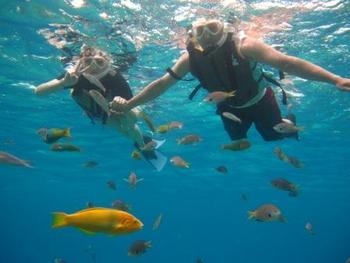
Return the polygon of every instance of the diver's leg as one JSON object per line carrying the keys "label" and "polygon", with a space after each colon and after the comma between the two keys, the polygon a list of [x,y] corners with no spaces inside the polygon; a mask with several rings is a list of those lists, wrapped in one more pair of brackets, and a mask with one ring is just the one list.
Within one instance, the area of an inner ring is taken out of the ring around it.
{"label": "diver's leg", "polygon": [[275,131],[273,127],[283,121],[281,115],[280,109],[275,97],[273,90],[269,87],[266,91],[265,95],[257,104],[253,106],[254,110],[253,115],[255,126],[257,130],[265,141],[273,141],[283,139],[284,135]]}
{"label": "diver's leg", "polygon": [[106,123],[107,125],[117,129],[120,133],[134,141],[138,145],[143,148],[144,144],[143,137],[140,129],[136,123],[136,119],[132,114],[134,113],[130,112],[123,115],[122,116],[113,114],[108,118]]}

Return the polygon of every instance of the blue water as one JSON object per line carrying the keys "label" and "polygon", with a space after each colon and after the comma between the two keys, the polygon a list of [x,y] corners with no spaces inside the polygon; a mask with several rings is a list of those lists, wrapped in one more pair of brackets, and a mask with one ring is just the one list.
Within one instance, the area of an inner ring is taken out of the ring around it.
{"label": "blue water", "polygon": [[[135,7],[115,1],[88,1],[86,6],[77,9],[68,1],[1,1],[0,6],[0,110],[1,114],[0,149],[32,162],[34,169],[0,165],[0,233],[0,263],[46,263],[60,257],[70,263],[92,262],[91,253],[96,253],[96,262],[163,262],[195,262],[199,257],[205,262],[225,262],[344,263],[350,256],[350,190],[349,147],[350,95],[337,90],[334,86],[293,78],[297,91],[305,96],[292,99],[293,109],[305,131],[301,133],[301,141],[290,140],[268,143],[263,141],[253,127],[248,134],[253,148],[242,152],[222,151],[219,145],[230,142],[213,107],[202,104],[203,90],[191,103],[187,97],[195,83],[179,83],[160,98],[144,107],[157,125],[176,120],[184,122],[184,128],[161,136],[168,140],[161,150],[169,157],[180,155],[191,163],[191,169],[182,170],[169,164],[160,172],[155,172],[147,162],[130,159],[133,148],[130,142],[109,128],[92,124],[65,91],[42,98],[33,95],[33,87],[60,75],[64,66],[58,58],[63,52],[51,45],[37,32],[52,23],[68,24],[88,36],[88,40],[110,51],[122,52],[122,44],[137,55],[137,61],[124,73],[136,93],[149,82],[164,74],[164,70],[178,57],[180,50],[171,42],[173,30],[189,24],[196,18],[188,12],[200,7],[228,11],[222,3],[195,3],[176,1],[137,1]],[[286,53],[310,60],[342,76],[350,76],[350,1],[313,2],[306,12],[293,11],[295,16],[287,22],[293,26],[291,30],[268,35],[263,39],[272,44],[283,44]],[[51,213],[58,210],[72,213],[84,208],[89,200],[98,206],[109,207],[115,199],[121,199],[132,205],[132,213],[143,221],[145,226],[142,231],[122,237],[88,236],[73,228],[51,229]],[[62,140],[82,147],[82,153],[57,153],[49,150],[49,145],[42,142],[35,130],[42,127],[72,127],[73,140]],[[247,212],[265,203],[273,203],[282,209],[288,223],[259,223],[247,220]],[[294,198],[271,187],[270,180],[282,177],[300,185],[301,195]],[[128,246],[137,239],[151,240],[153,247],[138,258],[127,257]],[[298,157],[305,165],[302,170],[280,161],[274,154],[273,148],[278,145],[288,154]],[[242,17],[248,21],[250,16],[274,10],[273,6],[263,11],[258,1],[242,2]],[[176,139],[190,133],[200,134],[204,140],[195,146],[177,146]],[[140,177],[145,179],[135,189],[131,189],[123,180],[132,170]],[[123,19],[127,21],[121,28],[122,36],[108,38],[115,19]],[[294,4],[306,6],[306,1],[270,1],[261,4],[290,6]],[[163,220],[158,230],[152,231],[152,223],[161,212]],[[220,174],[213,169],[220,165],[227,165],[229,175]],[[96,160],[100,165],[90,169],[82,166],[87,160]],[[311,222],[317,235],[309,235],[305,229],[306,222]],[[140,34],[145,40],[140,48],[135,44],[135,34]],[[116,181],[117,191],[110,190],[105,183],[110,180]],[[88,22],[80,22],[73,19],[73,14],[86,18]],[[111,16],[106,21],[98,16],[102,11]],[[175,23],[172,18],[181,15],[186,18]],[[245,201],[241,197],[242,192],[249,198]]]}

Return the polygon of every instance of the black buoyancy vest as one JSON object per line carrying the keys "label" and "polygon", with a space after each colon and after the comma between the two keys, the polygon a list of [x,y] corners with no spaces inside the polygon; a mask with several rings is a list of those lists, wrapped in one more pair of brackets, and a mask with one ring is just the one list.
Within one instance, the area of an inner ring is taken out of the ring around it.
{"label": "black buoyancy vest", "polygon": [[225,101],[232,105],[239,106],[243,105],[255,96],[257,95],[259,87],[259,81],[254,79],[253,74],[249,60],[241,58],[238,54],[236,46],[232,38],[233,34],[232,33],[228,33],[225,43],[211,54],[207,55],[203,54],[203,52],[195,48],[192,42],[188,43],[187,50],[189,54],[190,71],[200,82],[202,86],[210,92],[219,91],[226,91],[224,92],[236,91],[235,96]]}
{"label": "black buoyancy vest", "polygon": [[[83,108],[86,113],[92,120],[95,118],[101,118],[104,124],[106,120],[107,115],[97,103],[89,96],[88,92],[91,90],[96,90],[104,96],[107,101],[112,101],[114,97],[118,96],[122,97],[127,100],[131,99],[133,96],[129,85],[122,75],[117,71],[115,69],[115,76],[110,73],[100,79],[100,81],[103,85],[105,89],[105,92],[93,84],[82,75],[80,76],[78,81],[72,88],[73,90],[71,95],[76,102]],[[79,103],[79,97],[86,96],[89,98],[90,102],[88,106]]]}

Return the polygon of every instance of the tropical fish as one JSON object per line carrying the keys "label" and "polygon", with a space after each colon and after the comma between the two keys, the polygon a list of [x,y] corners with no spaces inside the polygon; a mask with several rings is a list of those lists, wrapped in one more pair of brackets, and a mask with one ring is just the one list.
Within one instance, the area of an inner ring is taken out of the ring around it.
{"label": "tropical fish", "polygon": [[158,126],[156,130],[157,132],[162,134],[167,133],[170,129],[170,128],[169,124],[164,124],[159,126]]}
{"label": "tropical fish", "polygon": [[129,248],[128,253],[129,256],[137,256],[141,255],[145,253],[147,249],[151,248],[151,241],[139,240],[138,240],[133,243],[132,244]]}
{"label": "tropical fish", "polygon": [[91,160],[92,161],[88,161],[83,164],[84,167],[89,168],[93,168],[97,166],[98,164],[98,162]]}
{"label": "tropical fish", "polygon": [[33,168],[34,167],[29,164],[29,161],[23,160],[15,156],[5,152],[1,151],[0,152],[0,164],[5,164],[9,165],[20,166],[29,168]]}
{"label": "tropical fish", "polygon": [[65,259],[59,258],[55,258],[54,261],[54,263],[67,263],[67,261],[63,260]]}
{"label": "tropical fish", "polygon": [[304,166],[304,165],[298,158],[290,156],[288,156],[288,161],[287,159],[288,163],[289,163],[296,168],[303,168]]}
{"label": "tropical fish", "polygon": [[131,153],[131,157],[136,160],[142,160],[142,155],[140,151],[136,150],[135,150]]}
{"label": "tropical fish", "polygon": [[273,127],[274,130],[279,133],[287,134],[291,134],[296,133],[300,131],[304,131],[304,129],[303,127],[299,127],[295,125],[295,124],[291,122],[286,122],[284,121],[274,126]]}
{"label": "tropical fish", "polygon": [[228,98],[231,97],[235,96],[235,91],[230,92],[216,91],[214,92],[212,92],[207,95],[204,100],[205,102],[214,103],[218,103],[222,102]]}
{"label": "tropical fish", "polygon": [[243,201],[247,201],[248,200],[248,196],[244,193],[241,193],[241,198]]}
{"label": "tropical fish", "polygon": [[129,178],[124,178],[124,182],[125,180],[128,184],[129,183],[130,186],[135,187],[136,187],[137,183],[144,180],[142,179],[144,178],[138,179],[136,174],[134,172],[130,172],[130,173],[128,177]]}
{"label": "tropical fish", "polygon": [[120,200],[116,200],[112,202],[112,208],[120,210],[127,212],[129,212],[131,210],[131,206],[125,203],[124,201]]}
{"label": "tropical fish", "polygon": [[152,229],[153,230],[157,230],[159,227],[162,220],[163,215],[161,213],[156,219],[153,224]]}
{"label": "tropical fish", "polygon": [[266,204],[259,207],[254,211],[249,211],[248,213],[249,217],[247,218],[252,219],[253,219],[257,221],[264,222],[279,221],[284,223],[285,221],[285,219],[281,212],[279,208],[272,204]]}
{"label": "tropical fish", "polygon": [[149,152],[155,150],[157,145],[157,142],[153,140],[150,141],[144,145],[141,149],[142,152]]}
{"label": "tropical fish", "polygon": [[305,225],[305,228],[308,233],[312,235],[316,234],[315,233],[313,227],[313,225],[309,222],[308,221]]}
{"label": "tropical fish", "polygon": [[79,152],[81,151],[80,148],[72,144],[62,144],[56,143],[51,146],[51,150],[54,151],[59,152],[63,152],[67,151],[72,152]]}
{"label": "tropical fish", "polygon": [[229,119],[235,122],[242,123],[241,119],[237,117],[237,116],[232,113],[228,112],[223,112],[222,114],[224,117]]}
{"label": "tropical fish", "polygon": [[215,170],[221,173],[226,174],[228,173],[228,170],[226,166],[219,166],[215,168]]}
{"label": "tropical fish", "polygon": [[250,148],[251,145],[249,141],[247,140],[240,140],[229,144],[223,144],[221,147],[222,149],[234,151],[239,151],[244,150]]}
{"label": "tropical fish", "polygon": [[281,190],[288,191],[290,196],[294,196],[292,197],[298,196],[299,192],[298,186],[294,184],[283,178],[276,178],[271,181],[271,184],[275,187]]}
{"label": "tropical fish", "polygon": [[108,181],[107,184],[108,187],[113,190],[116,190],[116,184],[112,181]]}
{"label": "tropical fish", "polygon": [[288,157],[283,151],[280,147],[276,146],[274,150],[274,152],[280,160],[284,161],[288,161]]}
{"label": "tropical fish", "polygon": [[178,121],[171,121],[169,124],[169,128],[172,129],[182,129],[183,127],[183,123]]}
{"label": "tropical fish", "polygon": [[138,219],[131,214],[124,211],[114,209],[104,208],[89,208],[77,212],[72,214],[68,214],[61,212],[53,212],[53,221],[52,228],[58,228],[70,226],[79,228],[79,229],[88,234],[102,233],[110,235],[118,235],[131,233],[139,230],[143,228],[143,223]]}
{"label": "tropical fish", "polygon": [[185,136],[181,138],[177,139],[177,144],[185,145],[197,143],[201,141],[203,139],[199,136],[194,134],[190,134],[190,135]]}
{"label": "tropical fish", "polygon": [[171,158],[170,161],[174,166],[182,168],[190,168],[190,164],[179,156],[175,156]]}
{"label": "tropical fish", "polygon": [[55,142],[61,138],[66,137],[71,137],[71,135],[70,128],[61,129],[57,128],[53,128],[49,129],[45,128],[41,128],[37,130],[37,134],[42,138],[44,142],[50,144],[54,142]]}

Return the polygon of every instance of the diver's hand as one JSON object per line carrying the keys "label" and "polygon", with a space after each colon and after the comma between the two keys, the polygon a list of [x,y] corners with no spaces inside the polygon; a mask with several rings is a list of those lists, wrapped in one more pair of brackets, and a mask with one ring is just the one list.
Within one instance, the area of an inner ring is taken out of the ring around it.
{"label": "diver's hand", "polygon": [[62,84],[65,86],[69,87],[74,85],[78,82],[79,76],[77,74],[73,73],[66,72],[65,77],[64,76]]}
{"label": "diver's hand", "polygon": [[343,91],[350,92],[350,79],[344,78],[339,78],[337,82],[336,81],[336,86],[339,90]]}
{"label": "diver's hand", "polygon": [[125,99],[119,96],[118,96],[114,98],[112,102],[110,102],[110,108],[111,112],[116,113],[123,114],[129,112],[131,110],[128,104],[128,101]]}

